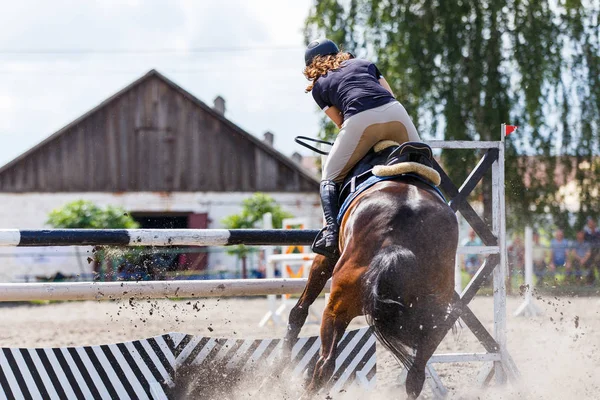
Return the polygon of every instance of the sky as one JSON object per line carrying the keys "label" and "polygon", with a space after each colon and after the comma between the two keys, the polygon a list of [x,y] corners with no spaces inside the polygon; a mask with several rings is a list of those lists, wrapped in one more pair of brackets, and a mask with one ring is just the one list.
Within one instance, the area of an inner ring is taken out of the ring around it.
{"label": "sky", "polygon": [[304,41],[302,29],[313,0],[146,0],[92,0],[15,1],[1,0],[0,27],[0,167],[154,68],[212,107],[214,97],[219,95],[226,99],[226,117],[260,139],[267,130],[275,133],[275,148],[289,156],[295,151],[311,154],[292,142],[295,135],[317,136],[320,116],[310,94],[303,93],[306,81],[302,74]]}

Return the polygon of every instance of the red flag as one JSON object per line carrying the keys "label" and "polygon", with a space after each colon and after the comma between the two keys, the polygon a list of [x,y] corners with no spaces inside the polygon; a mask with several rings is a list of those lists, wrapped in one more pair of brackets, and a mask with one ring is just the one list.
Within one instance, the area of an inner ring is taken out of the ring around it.
{"label": "red flag", "polygon": [[519,126],[510,125],[506,125],[505,130],[506,137],[507,136],[511,133],[515,131],[518,127]]}

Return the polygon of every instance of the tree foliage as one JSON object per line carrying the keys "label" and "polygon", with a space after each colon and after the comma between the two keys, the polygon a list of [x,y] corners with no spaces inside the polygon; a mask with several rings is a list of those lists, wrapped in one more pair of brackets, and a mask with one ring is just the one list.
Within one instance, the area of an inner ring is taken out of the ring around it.
{"label": "tree foliage", "polygon": [[[273,226],[275,228],[282,228],[283,219],[292,217],[292,215],[281,208],[271,196],[263,193],[255,193],[254,195],[246,199],[242,203],[242,209],[240,213],[228,216],[222,220],[224,226],[229,229],[249,229],[256,228],[258,223],[263,221],[263,216],[267,213],[271,213]],[[251,252],[255,250],[254,248],[242,245],[239,245],[228,251],[229,254],[237,255],[238,257],[243,259]]]}
{"label": "tree foliage", "polygon": [[[566,173],[573,172],[580,188],[581,211],[576,224],[581,224],[585,215],[599,216],[600,200],[597,191],[600,177],[597,159],[600,142],[600,60],[599,27],[600,3],[580,0],[465,0],[453,1],[431,0],[315,0],[306,22],[306,41],[319,36],[327,36],[359,56],[373,59],[417,124],[423,139],[439,138],[440,133],[446,140],[499,140],[501,123],[517,124],[521,128],[507,140],[506,185],[512,226],[533,222],[549,212],[563,225],[568,223],[562,197],[557,188],[565,182],[557,182],[554,177],[557,167]],[[474,152],[452,150],[442,155],[446,169],[457,180],[465,177],[476,161]],[[521,155],[533,157],[526,163]]]}
{"label": "tree foliage", "polygon": [[[123,208],[108,205],[104,209],[90,201],[82,200],[78,200],[65,204],[64,206],[51,211],[48,217],[47,224],[54,228],[77,229],[134,229],[140,226]],[[89,259],[94,263],[94,272],[98,273],[97,278],[103,280],[111,276],[110,273],[106,276],[107,262],[111,263],[116,260],[127,260],[134,264],[139,264],[144,250],[141,248],[129,248],[125,251],[121,252],[110,252],[108,247],[102,246],[95,246],[93,253],[93,259]]]}
{"label": "tree foliage", "polygon": [[242,211],[238,214],[231,215],[222,220],[223,224],[229,229],[248,229],[255,228],[257,223],[262,222],[263,216],[267,213],[271,213],[274,228],[282,228],[283,219],[292,217],[292,215],[281,208],[271,196],[263,193],[256,193],[242,202]]}
{"label": "tree foliage", "polygon": [[78,200],[67,204],[60,208],[51,211],[48,217],[47,224],[55,228],[105,229],[133,229],[139,226],[137,222],[123,209],[119,207],[109,206],[102,208],[89,201],[82,200]]}

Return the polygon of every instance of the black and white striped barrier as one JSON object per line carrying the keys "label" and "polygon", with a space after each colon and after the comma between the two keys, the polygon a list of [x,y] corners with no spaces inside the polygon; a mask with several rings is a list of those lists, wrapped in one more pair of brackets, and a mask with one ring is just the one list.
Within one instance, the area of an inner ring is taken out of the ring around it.
{"label": "black and white striped barrier", "polygon": [[317,230],[288,230],[274,229],[270,230],[252,229],[112,229],[68,229],[34,230],[0,229],[0,246],[82,246],[86,245],[111,246],[225,246],[242,244],[251,245],[311,245],[318,232]]}
{"label": "black and white striped barrier", "polygon": [[[246,382],[259,382],[266,377],[260,375],[280,352],[281,339],[225,339],[195,336],[178,333],[171,333],[152,338],[116,344],[82,347],[56,348],[0,348],[0,399],[106,399],[157,399],[186,398],[229,398],[241,389],[245,396],[257,388],[238,387]],[[374,334],[368,327],[347,332],[339,343],[334,376],[336,380],[332,392],[338,392],[354,384],[367,389],[373,388],[376,377],[376,347]],[[289,377],[281,377],[288,386],[294,377],[298,378],[313,369],[319,355],[320,341],[318,337],[306,337],[298,340],[293,347],[291,361],[288,365]]]}

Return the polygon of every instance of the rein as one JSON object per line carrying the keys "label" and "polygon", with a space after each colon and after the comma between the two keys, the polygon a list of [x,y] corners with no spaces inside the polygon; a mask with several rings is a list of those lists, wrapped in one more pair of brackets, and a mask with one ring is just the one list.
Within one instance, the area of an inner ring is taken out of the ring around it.
{"label": "rein", "polygon": [[318,139],[314,139],[309,137],[303,136],[298,136],[294,139],[296,143],[297,143],[304,147],[305,147],[313,151],[322,155],[327,155],[330,153],[319,149],[307,143],[304,141],[308,141],[316,143],[325,144],[333,147],[333,143],[326,141]]}

